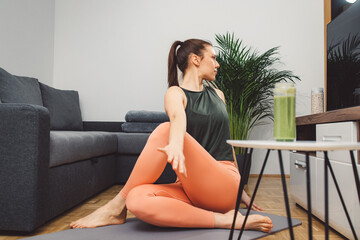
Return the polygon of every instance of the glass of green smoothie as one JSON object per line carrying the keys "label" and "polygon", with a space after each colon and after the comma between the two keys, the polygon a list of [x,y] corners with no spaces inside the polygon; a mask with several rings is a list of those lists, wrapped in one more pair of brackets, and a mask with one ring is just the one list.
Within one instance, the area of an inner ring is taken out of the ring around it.
{"label": "glass of green smoothie", "polygon": [[296,90],[293,83],[276,83],[274,90],[274,139],[278,141],[291,141],[295,140],[296,136],[295,109],[295,96]]}

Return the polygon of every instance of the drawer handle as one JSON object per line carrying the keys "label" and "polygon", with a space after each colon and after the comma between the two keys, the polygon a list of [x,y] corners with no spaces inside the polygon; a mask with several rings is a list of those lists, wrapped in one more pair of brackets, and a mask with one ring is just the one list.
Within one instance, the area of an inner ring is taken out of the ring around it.
{"label": "drawer handle", "polygon": [[295,162],[295,166],[302,168],[306,168],[306,163],[304,162]]}
{"label": "drawer handle", "polygon": [[340,136],[323,136],[322,138],[322,142],[323,141],[338,142],[341,141],[342,137]]}

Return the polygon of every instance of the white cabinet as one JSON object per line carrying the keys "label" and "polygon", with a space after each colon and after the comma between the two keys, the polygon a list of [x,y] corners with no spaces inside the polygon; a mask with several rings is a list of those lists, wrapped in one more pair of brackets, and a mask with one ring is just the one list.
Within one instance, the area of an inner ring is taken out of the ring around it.
{"label": "white cabinet", "polygon": [[[353,173],[352,164],[335,161],[330,161],[332,167],[338,183],[341,192],[348,210],[351,219],[358,236],[360,235],[360,224],[359,220],[360,212],[360,207]],[[329,225],[345,236],[352,239],[352,232],[339,197],[333,180],[329,169],[328,172],[329,205]],[[314,215],[318,216],[321,220],[325,220],[324,191],[324,159],[317,158],[316,164],[317,172],[316,186],[317,190],[317,201],[314,207],[316,210],[316,214],[314,211]]]}
{"label": "white cabinet", "polygon": [[[356,122],[352,121],[346,122],[331,123],[323,124],[316,124],[316,141],[334,141],[339,142],[343,141],[350,142],[357,142],[357,131]],[[348,151],[329,151],[328,154],[329,159],[334,161],[351,163],[350,159],[350,155]],[[321,158],[325,158],[323,152],[317,152],[316,156]],[[355,159],[357,163],[357,155],[355,151],[354,153]]]}
{"label": "white cabinet", "polygon": [[[290,153],[290,193],[293,199],[301,206],[307,209],[307,202],[306,181],[306,160],[304,154],[294,153]],[[311,183],[316,181],[316,164],[315,157],[310,157],[310,175]],[[316,188],[312,186],[311,192],[312,204],[312,209],[316,201]]]}
{"label": "white cabinet", "polygon": [[[353,172],[352,165],[348,163],[330,160],[331,164],[337,180],[355,229],[358,236],[360,236],[360,207]],[[310,157],[312,198],[312,213],[323,221],[325,217],[324,192],[324,161],[322,158],[314,157]],[[305,162],[305,155],[297,153],[290,153],[290,193],[295,202],[306,209],[307,209],[306,187],[306,172],[305,168],[301,167],[297,163]],[[352,233],[337,192],[329,170],[328,174],[329,200],[329,225],[348,238],[353,239]],[[360,172],[360,166],[358,165],[358,172]],[[350,158],[349,153],[347,158]]]}

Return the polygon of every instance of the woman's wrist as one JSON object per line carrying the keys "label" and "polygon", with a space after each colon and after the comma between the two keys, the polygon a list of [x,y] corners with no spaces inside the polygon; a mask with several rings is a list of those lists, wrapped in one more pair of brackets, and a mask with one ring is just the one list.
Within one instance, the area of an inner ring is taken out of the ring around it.
{"label": "woman's wrist", "polygon": [[181,143],[171,142],[168,146],[173,149],[180,151],[183,151],[183,145]]}

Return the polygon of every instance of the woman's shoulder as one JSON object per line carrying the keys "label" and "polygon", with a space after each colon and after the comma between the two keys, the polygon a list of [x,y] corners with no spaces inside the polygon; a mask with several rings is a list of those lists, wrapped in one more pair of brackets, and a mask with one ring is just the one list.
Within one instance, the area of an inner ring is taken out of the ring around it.
{"label": "woman's shoulder", "polygon": [[181,87],[177,86],[172,86],[168,88],[167,91],[167,92],[176,93],[183,93],[183,91]]}
{"label": "woman's shoulder", "polygon": [[184,91],[178,86],[172,86],[168,88],[166,92],[166,95],[170,95],[175,96],[184,97],[185,95]]}
{"label": "woman's shoulder", "polygon": [[177,103],[182,103],[184,110],[187,104],[187,100],[184,91],[178,86],[170,86],[166,92],[165,97],[165,108],[167,108],[166,106],[172,107],[177,105]]}
{"label": "woman's shoulder", "polygon": [[209,86],[205,87],[209,89],[210,89],[216,93],[220,99],[224,101],[225,104],[225,97],[222,91],[219,89]]}

